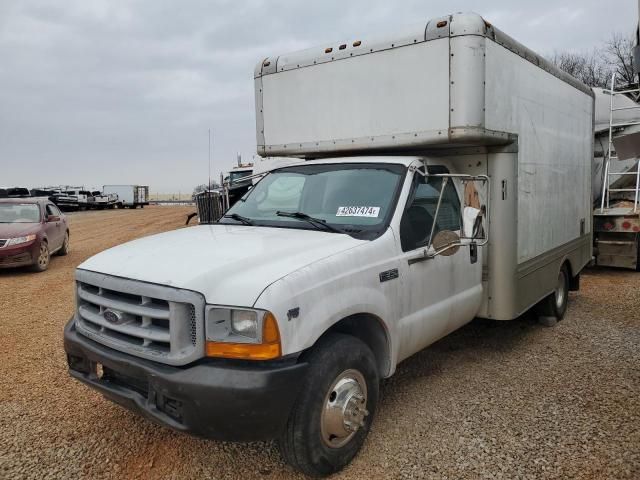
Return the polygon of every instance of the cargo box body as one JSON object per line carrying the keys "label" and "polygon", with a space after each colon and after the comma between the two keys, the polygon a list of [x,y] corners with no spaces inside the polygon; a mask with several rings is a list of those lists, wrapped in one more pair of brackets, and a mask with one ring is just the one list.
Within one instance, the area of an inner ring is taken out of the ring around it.
{"label": "cargo box body", "polygon": [[491,177],[490,243],[485,256],[485,303],[480,315],[493,318],[513,318],[547,295],[562,261],[569,261],[574,276],[591,260],[591,202],[594,96],[592,90],[474,14],[459,14],[438,18],[390,39],[375,41],[359,39],[265,59],[255,70],[257,146],[259,155],[317,158],[341,155],[414,154],[451,159],[457,173],[486,174]]}

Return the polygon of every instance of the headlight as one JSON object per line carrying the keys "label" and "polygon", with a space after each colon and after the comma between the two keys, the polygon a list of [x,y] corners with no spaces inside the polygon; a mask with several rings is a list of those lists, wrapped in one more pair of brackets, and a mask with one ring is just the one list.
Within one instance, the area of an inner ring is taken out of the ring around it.
{"label": "headlight", "polygon": [[270,312],[262,310],[244,309],[233,309],[208,306],[206,310],[205,328],[206,332],[206,352],[208,356],[257,360],[264,360],[278,358],[281,354],[280,337],[276,319]]}
{"label": "headlight", "polygon": [[18,245],[21,244],[30,242],[36,239],[36,235],[34,234],[24,236],[11,238],[7,243],[6,246]]}
{"label": "headlight", "polygon": [[250,338],[256,339],[258,330],[258,319],[257,312],[246,310],[231,310],[231,321],[230,323],[232,332]]}

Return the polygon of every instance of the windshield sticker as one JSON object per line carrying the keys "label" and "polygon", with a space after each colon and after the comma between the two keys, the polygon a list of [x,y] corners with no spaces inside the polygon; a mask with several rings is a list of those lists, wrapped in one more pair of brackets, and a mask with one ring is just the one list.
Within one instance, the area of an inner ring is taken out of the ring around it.
{"label": "windshield sticker", "polygon": [[342,206],[338,208],[336,215],[338,217],[370,217],[377,218],[379,215],[380,207],[361,206]]}

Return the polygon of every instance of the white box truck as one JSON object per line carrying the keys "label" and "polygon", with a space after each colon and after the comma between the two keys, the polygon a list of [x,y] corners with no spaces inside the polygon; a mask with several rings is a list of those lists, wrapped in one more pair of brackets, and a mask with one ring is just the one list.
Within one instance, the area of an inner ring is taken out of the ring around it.
{"label": "white box truck", "polygon": [[399,362],[477,317],[510,321],[533,307],[549,326],[565,315],[569,291],[578,289],[580,272],[591,259],[591,185],[593,92],[474,14],[457,14],[434,19],[421,27],[382,41],[355,39],[261,60],[255,72],[258,154],[301,157],[306,160],[270,171],[217,224],[196,226],[141,239],[101,252],[76,269],[77,310],[64,331],[70,374],[119,403],[163,425],[205,437],[233,440],[276,439],[285,460],[307,474],[321,476],[340,470],[357,454],[374,420],[380,379],[393,375]]}
{"label": "white box truck", "polygon": [[119,208],[138,208],[136,207],[144,208],[144,206],[149,204],[149,187],[140,185],[103,185],[103,195],[110,195],[115,194],[119,197],[115,204]]}

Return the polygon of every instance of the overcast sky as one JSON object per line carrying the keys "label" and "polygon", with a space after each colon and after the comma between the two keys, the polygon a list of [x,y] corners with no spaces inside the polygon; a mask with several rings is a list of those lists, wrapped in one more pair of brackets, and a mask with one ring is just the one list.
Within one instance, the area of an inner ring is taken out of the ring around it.
{"label": "overcast sky", "polygon": [[593,48],[615,31],[631,33],[637,20],[637,0],[516,1],[512,0],[456,1],[398,0],[394,1],[334,0],[311,1],[281,0],[224,1],[202,0],[139,0],[135,1],[93,0],[38,1],[32,0],[0,0],[0,186],[35,186],[47,184],[74,184],[92,187],[110,183],[150,184],[152,192],[190,192],[195,184],[207,182],[207,129],[214,130],[214,173],[232,167],[238,150],[248,160],[255,152],[255,119],[252,75],[255,64],[264,57],[318,45],[391,32],[396,27],[459,11],[474,11],[538,53],[549,54],[556,50],[580,51]]}

